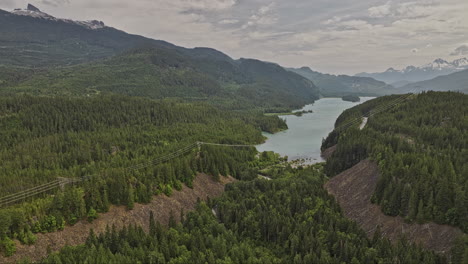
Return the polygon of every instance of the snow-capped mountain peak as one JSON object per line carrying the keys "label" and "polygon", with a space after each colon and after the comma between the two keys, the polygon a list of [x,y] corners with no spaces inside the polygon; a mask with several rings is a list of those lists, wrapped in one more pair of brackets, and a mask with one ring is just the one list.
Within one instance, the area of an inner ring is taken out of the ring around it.
{"label": "snow-capped mountain peak", "polygon": [[425,71],[434,70],[462,70],[468,67],[468,60],[467,58],[463,58],[452,61],[454,62],[449,62],[443,59],[439,58],[430,63],[419,67],[412,66],[408,66],[405,68],[401,70],[397,70],[393,68],[389,68],[384,72],[391,73],[407,73],[419,70]]}
{"label": "snow-capped mountain peak", "polygon": [[457,67],[468,67],[468,60],[465,56],[465,58],[458,59],[453,61],[452,64]]}
{"label": "snow-capped mountain peak", "polygon": [[27,9],[16,9],[10,13],[12,13],[18,15],[29,16],[37,18],[41,18],[53,20],[55,17],[49,15],[41,11],[36,7],[30,4],[28,4]]}
{"label": "snow-capped mountain peak", "polygon": [[424,68],[429,69],[448,69],[453,68],[454,65],[453,64],[446,61],[440,58],[439,58],[435,60],[433,60],[435,61],[422,67],[424,70]]}
{"label": "snow-capped mountain peak", "polygon": [[27,8],[25,9],[14,9],[11,13],[16,15],[27,16],[37,18],[45,19],[49,20],[65,22],[67,23],[74,24],[90,29],[95,30],[100,29],[106,27],[104,23],[101,21],[94,20],[84,21],[77,21],[69,19],[62,19],[54,17],[48,14],[43,12],[38,8],[31,4],[28,4]]}
{"label": "snow-capped mountain peak", "polygon": [[468,69],[468,58],[463,58],[457,59],[451,62],[439,58],[428,64],[417,67],[413,66],[408,66],[400,70],[390,68],[384,72],[376,73],[360,73],[355,76],[364,77],[369,77],[392,84],[392,83],[407,82],[417,82],[427,80],[443,75],[445,75],[464,70]]}
{"label": "snow-capped mountain peak", "polygon": [[412,66],[407,66],[404,71],[406,72],[410,72],[418,69],[416,68],[418,67]]}
{"label": "snow-capped mountain peak", "polygon": [[31,4],[28,4],[27,9],[27,10],[31,11],[35,11],[40,12],[40,10],[36,7]]}

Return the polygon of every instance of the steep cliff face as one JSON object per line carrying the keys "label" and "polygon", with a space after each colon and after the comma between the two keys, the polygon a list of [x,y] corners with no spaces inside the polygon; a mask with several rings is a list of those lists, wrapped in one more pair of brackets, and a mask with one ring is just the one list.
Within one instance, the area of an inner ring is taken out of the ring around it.
{"label": "steep cliff face", "polygon": [[36,243],[30,246],[20,244],[17,240],[17,251],[14,256],[7,258],[0,254],[0,263],[14,263],[26,258],[33,261],[39,260],[46,256],[51,252],[57,251],[67,245],[72,246],[85,243],[91,228],[96,233],[100,233],[105,231],[107,226],[114,226],[118,229],[131,224],[141,225],[146,232],[149,228],[149,220],[150,212],[153,211],[155,220],[165,225],[167,225],[172,214],[178,222],[180,219],[181,210],[185,213],[194,210],[198,200],[205,200],[208,198],[218,197],[223,193],[225,184],[235,181],[232,177],[225,177],[221,178],[221,182],[214,181],[211,176],[204,174],[200,174],[194,179],[193,186],[193,190],[185,186],[181,191],[174,191],[170,197],[163,195],[156,196],[148,205],[136,204],[133,210],[127,210],[125,206],[113,207],[107,212],[91,223],[84,221],[77,223],[76,225],[67,227],[62,231],[52,233],[38,234]]}
{"label": "steep cliff face", "polygon": [[463,233],[457,228],[445,225],[440,225],[432,223],[422,224],[424,225],[406,223],[402,217],[395,217],[384,215],[377,204],[371,204],[371,197],[376,187],[379,174],[379,170],[377,164],[367,159],[360,162],[356,165],[332,178],[324,185],[329,193],[335,196],[347,217],[356,221],[365,231],[371,238],[379,226],[381,233],[393,241],[395,241],[404,236],[411,241],[430,249],[443,254],[448,253],[455,239]]}

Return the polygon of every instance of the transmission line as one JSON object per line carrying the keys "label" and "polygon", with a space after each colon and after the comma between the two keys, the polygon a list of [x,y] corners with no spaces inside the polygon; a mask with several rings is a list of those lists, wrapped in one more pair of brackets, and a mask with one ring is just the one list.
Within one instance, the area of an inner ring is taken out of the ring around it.
{"label": "transmission line", "polygon": [[[0,198],[0,207],[4,207],[17,202],[49,191],[64,185],[82,182],[88,179],[98,176],[99,174],[78,177],[80,178],[68,178],[64,180],[56,180],[12,194]],[[212,143],[198,141],[181,148],[175,151],[150,161],[131,166],[124,168],[128,171],[133,171],[138,170],[152,166],[155,166],[186,154],[198,146],[199,149],[202,145],[231,147],[256,147],[253,145],[229,144]],[[378,106],[367,113],[347,121],[334,129],[336,132],[347,128],[359,122],[362,122],[362,117],[370,117],[374,115],[388,110],[402,103],[410,98],[414,94],[410,93],[401,96],[386,105]]]}
{"label": "transmission line", "polygon": [[[98,176],[100,174],[95,174],[93,175],[88,175],[77,178],[66,178],[62,180],[56,180],[37,186],[12,194],[5,196],[0,198],[0,207],[5,207],[9,205],[26,199],[52,190],[64,185],[82,182],[91,178]],[[176,150],[163,156],[157,158],[153,160],[124,168],[128,171],[134,171],[149,167],[158,165],[166,162],[188,153],[194,149],[199,148],[203,145],[217,146],[232,147],[256,147],[253,145],[245,145],[225,144],[211,143],[198,141],[191,144]]]}

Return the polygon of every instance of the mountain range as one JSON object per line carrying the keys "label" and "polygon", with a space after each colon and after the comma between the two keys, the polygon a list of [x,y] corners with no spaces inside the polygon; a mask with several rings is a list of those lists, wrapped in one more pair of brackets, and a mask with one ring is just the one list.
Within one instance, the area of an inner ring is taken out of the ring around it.
{"label": "mountain range", "polygon": [[[468,59],[460,59],[450,63],[439,59],[428,65],[418,68],[410,66],[400,72],[392,69],[375,76],[353,76],[324,74],[314,71],[307,67],[286,69],[277,64],[253,59],[233,59],[220,51],[208,48],[185,48],[163,41],[130,34],[108,26],[99,20],[83,21],[57,18],[46,13],[31,4],[25,9],[16,9],[10,12],[0,9],[0,94],[18,94],[91,96],[102,92],[154,98],[181,98],[185,100],[201,100],[231,109],[261,109],[268,112],[281,112],[300,107],[322,97],[340,97],[348,95],[365,96],[378,96],[395,93],[403,93],[413,90],[433,89],[438,90],[463,90],[463,83],[454,80],[463,79],[463,73],[425,83],[408,85],[408,80],[395,78],[377,81],[382,76],[416,76],[418,72],[426,72],[425,78],[435,74],[445,74],[468,67]],[[398,81],[399,90],[383,82]],[[405,78],[413,81],[418,78]]]}
{"label": "mountain range", "polygon": [[430,90],[435,91],[456,91],[468,94],[468,70],[464,70],[447,75],[440,76],[433,79],[419,82],[411,83],[396,89],[401,93],[428,91]]}
{"label": "mountain range", "polygon": [[223,107],[238,109],[260,108],[266,111],[280,111],[300,107],[319,98],[319,90],[311,81],[297,74],[287,71],[279,65],[252,59],[243,59],[235,60],[220,51],[208,48],[187,49],[162,41],[129,34],[111,27],[104,26],[94,27],[85,22],[57,19],[30,5],[27,9],[10,12],[0,11],[0,66],[0,94],[23,93],[41,95],[89,96],[103,92],[117,93],[127,95],[148,97],[157,99],[168,98],[182,98],[188,100],[205,100]]}
{"label": "mountain range", "polygon": [[468,58],[463,58],[457,59],[451,62],[438,58],[431,63],[418,67],[413,66],[409,66],[401,70],[397,70],[393,68],[390,68],[384,72],[376,73],[361,73],[354,75],[361,77],[368,77],[388,83],[397,87],[401,87],[407,84],[412,82],[416,82],[428,80],[441,76],[446,75],[467,69],[468,69]]}
{"label": "mountain range", "polygon": [[77,25],[85,27],[91,29],[98,29],[106,27],[104,23],[101,21],[94,20],[84,21],[78,21],[67,19],[63,19],[57,18],[41,11],[40,9],[30,4],[29,3],[26,9],[22,9],[18,8],[11,12],[12,14],[32,17],[46,19],[44,20],[59,21]]}
{"label": "mountain range", "polygon": [[288,70],[296,73],[312,81],[319,89],[322,96],[329,97],[340,97],[348,95],[365,96],[380,96],[390,94],[395,92],[395,90],[392,86],[388,85],[384,82],[375,80],[375,79],[367,77],[359,77],[343,75],[337,75],[325,74],[312,70],[308,67],[303,67],[301,68],[288,68]]}

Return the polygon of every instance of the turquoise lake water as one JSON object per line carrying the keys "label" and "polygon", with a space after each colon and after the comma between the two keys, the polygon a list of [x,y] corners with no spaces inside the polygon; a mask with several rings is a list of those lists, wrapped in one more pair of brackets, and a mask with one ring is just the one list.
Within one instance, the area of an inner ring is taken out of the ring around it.
{"label": "turquoise lake water", "polygon": [[265,143],[257,146],[258,151],[273,151],[283,156],[288,156],[289,160],[306,159],[308,164],[320,162],[324,161],[321,156],[320,148],[322,143],[322,139],[324,138],[333,130],[335,121],[342,112],[347,109],[374,98],[375,97],[361,97],[361,101],[356,103],[343,101],[341,98],[323,98],[310,105],[306,105],[302,110],[312,110],[314,113],[307,113],[300,117],[292,115],[284,116],[279,117],[285,119],[289,129],[275,134],[263,133],[268,138]]}

